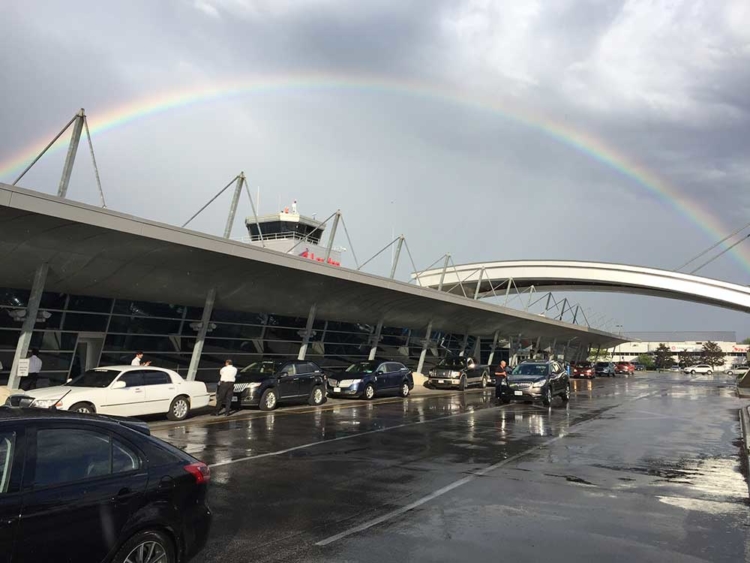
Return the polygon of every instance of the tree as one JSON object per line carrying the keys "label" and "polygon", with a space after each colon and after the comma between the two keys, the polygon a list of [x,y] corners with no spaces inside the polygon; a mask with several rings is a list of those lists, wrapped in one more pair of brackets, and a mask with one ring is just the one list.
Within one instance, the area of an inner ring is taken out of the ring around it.
{"label": "tree", "polygon": [[649,354],[641,354],[636,358],[637,363],[644,365],[647,370],[650,370],[654,368],[654,358]]}
{"label": "tree", "polygon": [[750,345],[750,337],[746,338],[740,343],[746,345]]}
{"label": "tree", "polygon": [[678,362],[681,367],[689,367],[699,362],[692,354],[692,353],[685,350],[682,351],[678,352]]}
{"label": "tree", "polygon": [[714,342],[708,341],[703,345],[702,352],[702,361],[709,364],[712,368],[718,365],[723,365],[724,361],[725,355],[720,346]]}
{"label": "tree", "polygon": [[663,343],[660,343],[655,352],[655,358],[654,358],[656,367],[660,370],[663,369],[667,369],[673,365],[674,361],[672,356],[672,352],[668,346]]}

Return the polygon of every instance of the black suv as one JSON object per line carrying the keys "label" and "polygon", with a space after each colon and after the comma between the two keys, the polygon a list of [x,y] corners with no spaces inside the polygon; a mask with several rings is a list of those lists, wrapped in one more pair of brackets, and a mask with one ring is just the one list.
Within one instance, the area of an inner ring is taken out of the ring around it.
{"label": "black suv", "polygon": [[242,406],[258,406],[262,410],[274,410],[280,402],[297,402],[306,401],[312,405],[320,405],[326,402],[326,375],[316,363],[300,360],[279,361],[275,359],[255,362],[244,368],[237,375],[234,387],[233,403]]}
{"label": "black suv", "polygon": [[500,396],[503,403],[509,403],[514,400],[529,402],[536,400],[541,400],[545,406],[549,406],[554,396],[560,396],[563,401],[567,403],[570,398],[570,381],[566,370],[557,361],[545,361],[543,362],[523,362],[513,369],[507,378],[507,384],[504,384]]}
{"label": "black suv", "polygon": [[204,547],[210,527],[211,513],[206,503],[207,485],[211,475],[206,465],[170,445],[151,437],[146,424],[101,416],[31,408],[6,407],[0,409],[0,562],[84,561],[114,563],[145,560],[137,556],[144,553],[152,554],[149,560],[164,563],[185,563]]}

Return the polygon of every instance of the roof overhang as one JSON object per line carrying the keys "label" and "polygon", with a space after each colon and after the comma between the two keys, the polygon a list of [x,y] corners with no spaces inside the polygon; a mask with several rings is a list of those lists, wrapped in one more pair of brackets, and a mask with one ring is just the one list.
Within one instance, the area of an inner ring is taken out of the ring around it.
{"label": "roof overhang", "polygon": [[76,294],[203,306],[208,289],[217,288],[216,308],[291,316],[306,316],[311,304],[317,304],[317,317],[325,320],[374,324],[382,319],[386,326],[424,329],[431,320],[435,330],[484,336],[495,334],[547,338],[608,347],[627,340],[612,334],[402,282],[334,266],[132,216],[0,183],[0,287],[30,288],[34,273],[40,262],[50,264],[45,290]]}

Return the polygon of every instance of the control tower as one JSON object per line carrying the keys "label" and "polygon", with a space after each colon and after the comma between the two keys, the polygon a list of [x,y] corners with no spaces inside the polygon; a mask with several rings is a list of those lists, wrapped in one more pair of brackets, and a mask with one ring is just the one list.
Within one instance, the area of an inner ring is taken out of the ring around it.
{"label": "control tower", "polygon": [[[259,216],[256,223],[255,216],[246,217],[245,222],[249,235],[249,243],[285,253],[299,256],[324,263],[326,254],[326,246],[319,243],[326,226],[314,218],[303,216],[298,213],[295,200],[290,211],[288,207],[276,214]],[[332,247],[328,263],[335,266],[340,266],[341,254],[341,248]]]}

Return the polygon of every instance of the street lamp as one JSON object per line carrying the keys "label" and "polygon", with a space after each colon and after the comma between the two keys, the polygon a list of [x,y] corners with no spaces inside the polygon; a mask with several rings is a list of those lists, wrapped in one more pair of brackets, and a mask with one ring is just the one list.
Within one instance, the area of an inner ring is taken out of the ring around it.
{"label": "street lamp", "polygon": [[[619,331],[617,331],[620,336],[622,336],[622,331],[623,325],[619,324],[617,324],[616,326],[615,324],[615,329],[619,329]],[[618,354],[617,353],[617,349],[618,349],[620,344],[618,343],[615,348],[614,355]],[[620,357],[620,361],[621,360],[624,358]]]}

